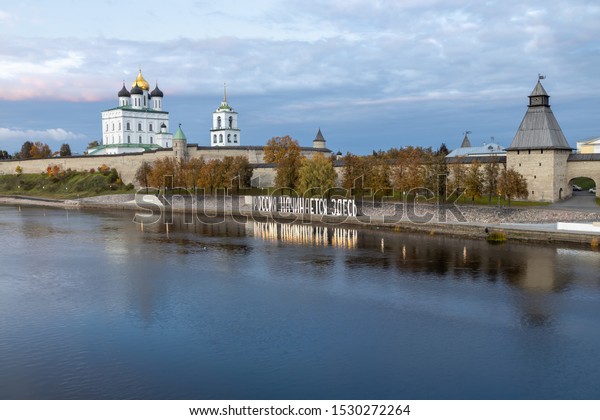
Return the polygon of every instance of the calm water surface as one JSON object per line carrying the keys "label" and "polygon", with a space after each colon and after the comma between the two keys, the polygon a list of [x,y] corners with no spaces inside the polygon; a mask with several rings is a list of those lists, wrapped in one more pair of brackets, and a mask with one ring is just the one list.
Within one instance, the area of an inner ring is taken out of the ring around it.
{"label": "calm water surface", "polygon": [[600,398],[600,253],[585,249],[509,244],[492,246],[484,242],[405,233],[253,223],[187,226],[176,220],[167,233],[163,225],[139,227],[128,213],[99,213],[0,206],[0,399],[222,399],[468,399],[491,398],[525,399]]}

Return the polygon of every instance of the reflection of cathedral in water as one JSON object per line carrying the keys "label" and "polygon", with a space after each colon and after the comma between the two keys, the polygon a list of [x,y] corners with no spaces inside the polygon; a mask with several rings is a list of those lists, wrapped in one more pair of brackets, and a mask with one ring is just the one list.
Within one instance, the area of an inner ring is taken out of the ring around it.
{"label": "reflection of cathedral in water", "polygon": [[337,227],[291,224],[282,224],[274,222],[252,222],[252,229],[254,236],[261,239],[275,242],[279,241],[287,243],[302,245],[329,246],[340,248],[356,248],[358,240],[358,233],[356,229],[349,229]]}

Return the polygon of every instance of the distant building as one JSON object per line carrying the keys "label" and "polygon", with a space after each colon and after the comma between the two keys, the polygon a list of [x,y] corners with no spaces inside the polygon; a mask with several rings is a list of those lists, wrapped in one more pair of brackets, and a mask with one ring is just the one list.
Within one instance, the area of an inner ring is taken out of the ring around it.
{"label": "distant building", "polygon": [[135,153],[172,147],[173,136],[169,131],[169,113],[163,110],[163,93],[157,86],[150,92],[148,83],[144,78],[140,69],[137,78],[133,83],[131,91],[127,90],[124,83],[122,88],[118,93],[118,106],[102,112],[102,143],[99,147],[88,150],[88,154],[93,155]]}
{"label": "distant building", "polygon": [[213,123],[211,131],[210,129],[211,137],[210,145],[214,147],[237,146],[241,146],[240,130],[238,127],[238,114],[229,105],[227,101],[227,94],[226,87],[224,84],[224,97],[219,107],[213,113]]}
{"label": "distant building", "polygon": [[464,137],[460,147],[456,149],[451,152],[446,156],[447,158],[470,157],[499,156],[506,156],[506,152],[503,147],[495,143],[486,143],[482,146],[473,147],[468,137],[467,132]]}
{"label": "distant building", "polygon": [[577,153],[585,154],[596,153],[600,153],[600,137],[596,137],[582,141],[576,142],[577,148]]}

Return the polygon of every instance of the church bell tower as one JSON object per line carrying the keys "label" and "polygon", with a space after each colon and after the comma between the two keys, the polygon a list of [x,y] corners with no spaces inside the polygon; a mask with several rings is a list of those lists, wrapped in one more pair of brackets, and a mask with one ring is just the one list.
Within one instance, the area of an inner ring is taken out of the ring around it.
{"label": "church bell tower", "polygon": [[213,113],[213,123],[211,131],[210,129],[211,139],[211,146],[213,147],[240,146],[240,129],[238,128],[237,113],[229,105],[227,101],[227,94],[226,85],[224,85],[224,93],[223,100],[218,108]]}

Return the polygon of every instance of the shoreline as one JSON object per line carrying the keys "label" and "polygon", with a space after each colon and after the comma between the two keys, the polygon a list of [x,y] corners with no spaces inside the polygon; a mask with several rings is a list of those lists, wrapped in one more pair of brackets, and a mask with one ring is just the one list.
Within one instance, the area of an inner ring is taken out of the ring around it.
{"label": "shoreline", "polygon": [[[600,240],[600,232],[584,232],[569,230],[560,230],[556,228],[558,222],[575,222],[583,223],[600,222],[600,209],[596,212],[542,208],[517,208],[466,206],[456,206],[466,221],[459,221],[454,217],[448,217],[442,222],[430,221],[423,223],[412,222],[405,216],[408,210],[418,216],[428,213],[435,221],[435,216],[440,217],[440,209],[445,213],[444,209],[429,205],[405,206],[400,205],[403,211],[400,217],[390,217],[399,208],[397,204],[386,204],[382,206],[363,206],[364,214],[357,216],[339,216],[323,215],[266,213],[252,210],[249,205],[238,203],[237,209],[233,209],[231,203],[232,197],[221,198],[218,203],[213,197],[206,197],[202,202],[202,210],[206,210],[209,216],[241,217],[247,220],[291,222],[309,224],[316,223],[346,227],[369,229],[383,229],[396,232],[414,232],[432,235],[440,235],[474,239],[487,240],[490,233],[502,233],[506,241],[514,241],[534,243],[560,243],[576,245],[586,245],[596,249]],[[135,194],[90,197],[77,200],[60,200],[21,196],[0,196],[0,205],[15,206],[37,206],[70,209],[132,211],[147,215],[147,210],[138,206],[134,200]],[[163,211],[169,211],[173,213],[193,213],[201,217],[197,207],[198,201],[191,206],[180,203],[162,207]],[[243,202],[245,197],[241,196],[235,198]],[[149,207],[159,208],[156,202]]]}

